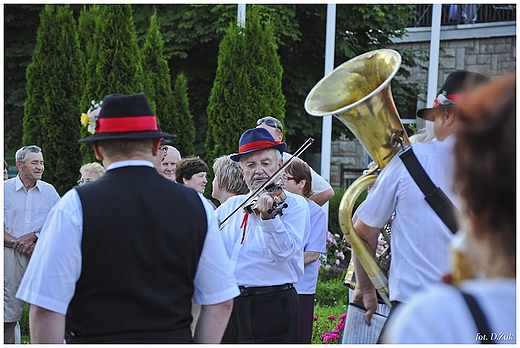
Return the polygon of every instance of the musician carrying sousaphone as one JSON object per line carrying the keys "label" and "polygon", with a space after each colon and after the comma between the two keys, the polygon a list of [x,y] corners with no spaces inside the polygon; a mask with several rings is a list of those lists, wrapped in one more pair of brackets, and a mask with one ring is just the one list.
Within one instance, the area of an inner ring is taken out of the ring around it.
{"label": "musician carrying sousaphone", "polygon": [[[376,179],[361,177],[349,187],[340,205],[340,222],[342,230],[352,247],[356,280],[355,288],[349,309],[352,305],[365,309],[364,320],[369,325],[378,306],[376,289],[391,309],[390,316],[400,303],[407,302],[413,294],[429,285],[440,281],[444,273],[450,269],[449,246],[457,229],[454,214],[452,183],[454,133],[458,119],[456,105],[461,95],[477,85],[489,81],[488,77],[468,71],[456,71],[450,74],[437,94],[432,107],[417,111],[418,116],[434,123],[434,132],[437,140],[411,145],[402,131],[402,126],[390,92],[390,81],[400,67],[400,56],[396,51],[384,49],[366,53],[347,62],[337,68],[314,87],[307,98],[305,106],[308,113],[315,116],[334,115],[344,122],[355,135],[381,170]],[[393,214],[391,241],[391,259],[388,281],[374,259],[378,236]],[[350,195],[357,192],[356,187],[366,182],[373,183],[370,194],[354,216],[342,216],[343,207],[351,208]],[[351,330],[358,334],[365,328],[359,327]]]}
{"label": "musician carrying sousaphone", "polygon": [[[356,213],[354,227],[357,234],[375,250],[380,230],[395,210],[395,216],[392,222],[392,236],[391,241],[392,259],[389,278],[389,289],[392,311],[402,302],[407,302],[413,294],[440,280],[449,267],[449,245],[457,229],[447,225],[429,203],[407,168],[403,153],[396,155],[382,171],[375,182],[370,193],[362,207]],[[453,133],[458,123],[456,104],[459,97],[467,90],[490,79],[480,74],[464,71],[455,71],[449,75],[436,97],[432,108],[422,109],[417,112],[418,116],[434,123],[434,131],[437,141],[414,144],[411,149],[421,166],[434,184],[434,188],[439,188],[453,202],[452,180],[453,158],[452,149],[454,141]],[[356,286],[352,301],[368,309],[364,319],[369,323],[377,305],[374,287],[355,257]]]}

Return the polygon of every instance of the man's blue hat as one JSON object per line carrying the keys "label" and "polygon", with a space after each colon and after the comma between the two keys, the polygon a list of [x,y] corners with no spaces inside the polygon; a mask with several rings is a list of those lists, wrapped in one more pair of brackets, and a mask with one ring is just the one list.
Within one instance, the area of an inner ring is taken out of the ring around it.
{"label": "man's blue hat", "polygon": [[279,150],[282,154],[286,149],[288,145],[284,142],[275,141],[271,134],[266,129],[262,128],[253,128],[244,132],[241,137],[239,141],[239,150],[238,154],[232,155],[230,157],[234,162],[239,162],[241,155],[247,154],[253,152],[272,148]]}

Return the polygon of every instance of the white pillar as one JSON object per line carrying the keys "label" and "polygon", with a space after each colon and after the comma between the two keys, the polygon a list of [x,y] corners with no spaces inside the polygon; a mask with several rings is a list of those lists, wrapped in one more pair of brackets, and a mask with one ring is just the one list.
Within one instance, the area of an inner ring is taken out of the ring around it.
{"label": "white pillar", "polygon": [[[328,4],[327,7],[326,41],[325,46],[325,76],[332,72],[334,68],[335,37],[336,9],[336,4]],[[322,118],[322,140],[321,163],[321,170],[320,175],[328,182],[330,182],[330,171],[331,149],[332,127],[332,115],[327,115]],[[328,220],[329,205],[328,202],[321,207],[325,212]]]}
{"label": "white pillar", "polygon": [[240,27],[245,27],[246,17],[246,4],[238,4],[238,10],[237,21],[237,25],[242,26]]}
{"label": "white pillar", "polygon": [[[440,38],[440,34],[442,10],[442,4],[432,4],[432,21],[431,32],[430,55],[428,78],[427,102],[426,107],[431,108],[437,92],[439,58]],[[433,134],[433,122],[429,121],[426,121],[426,133]]]}

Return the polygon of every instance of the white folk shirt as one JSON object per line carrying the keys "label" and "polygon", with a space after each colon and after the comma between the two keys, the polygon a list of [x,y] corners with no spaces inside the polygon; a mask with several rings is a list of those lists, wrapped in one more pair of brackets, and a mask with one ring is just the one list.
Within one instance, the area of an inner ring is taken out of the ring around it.
{"label": "white folk shirt", "polygon": [[[52,209],[42,231],[42,236],[38,242],[16,296],[24,301],[61,314],[66,314],[68,306],[75,292],[75,286],[81,272],[81,245],[83,229],[83,220],[81,200],[76,190],[72,189],[66,193],[58,204]],[[206,212],[208,227],[194,282],[195,288],[193,299],[197,304],[209,305],[223,302],[235,297],[239,294],[230,264],[221,241],[213,208],[201,194],[200,196]],[[111,165],[108,170],[127,165],[145,165],[153,167],[152,162],[131,160],[118,162]]]}
{"label": "white folk shirt", "polygon": [[[314,171],[312,167],[309,166],[311,173],[311,192],[312,194],[316,194],[321,193],[330,189],[332,189],[332,187],[324,178]],[[291,154],[284,152],[282,156],[283,156],[283,161],[285,162],[291,158],[292,156]]]}
{"label": "white folk shirt", "polygon": [[[311,226],[309,235],[306,240],[304,250],[304,252],[311,252],[326,253],[326,235],[327,229],[326,222],[326,215],[319,205],[312,201],[308,202],[310,213],[310,220]],[[298,283],[294,284],[298,294],[316,294],[316,286],[318,275],[318,269],[319,259],[318,259],[304,267],[304,276]]]}
{"label": "white folk shirt", "polygon": [[41,229],[48,214],[52,208],[61,198],[53,186],[43,181],[38,180],[33,188],[27,190],[20,179],[18,175],[14,178],[4,181],[4,231],[17,238],[30,233]]}
{"label": "white folk shirt", "polygon": [[[426,344],[479,344],[483,334],[479,332],[467,305],[458,289],[452,286],[444,284],[437,284],[413,297],[409,303],[399,306],[388,322],[387,336],[384,343],[401,344],[405,343]],[[491,337],[497,343],[516,344],[516,280],[509,278],[476,278],[466,280],[460,284],[461,289],[474,297],[481,308],[490,327]]]}
{"label": "white folk shirt", "polygon": [[[245,233],[242,224],[245,214],[241,209],[224,223],[221,232],[225,247],[233,265],[237,285],[246,287],[279,285],[288,283],[293,284],[302,279],[304,266],[303,259],[304,236],[310,228],[310,217],[307,201],[301,196],[285,191],[287,197],[285,201],[289,206],[283,210],[283,216],[277,215],[274,219],[262,220],[259,215],[253,213],[248,215]],[[222,221],[250,195],[238,195],[230,198],[216,210],[219,221]]]}
{"label": "white folk shirt", "polygon": [[[391,248],[391,262],[389,272],[389,282],[390,300],[405,302],[416,292],[440,280],[443,274],[449,272],[449,244],[454,236],[426,201],[422,192],[414,181],[397,154],[380,173],[364,203],[357,212],[358,217],[368,226],[382,228],[395,210],[395,216],[392,223]],[[413,149],[418,160],[435,185],[441,188],[454,204],[456,203],[452,189],[453,168],[454,164],[452,149],[455,137],[451,136],[444,141],[434,141],[413,144]]]}

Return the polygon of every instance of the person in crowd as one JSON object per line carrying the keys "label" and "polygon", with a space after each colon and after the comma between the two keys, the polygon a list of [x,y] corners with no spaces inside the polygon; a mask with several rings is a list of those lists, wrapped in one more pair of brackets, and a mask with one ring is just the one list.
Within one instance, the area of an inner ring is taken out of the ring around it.
{"label": "person in crowd", "polygon": [[[353,223],[357,234],[375,251],[380,230],[396,212],[392,222],[392,236],[391,241],[392,259],[390,264],[388,284],[392,309],[389,316],[399,304],[408,302],[412,295],[439,280],[449,264],[447,251],[454,234],[427,202],[424,195],[406,168],[400,156],[394,156],[378,176],[363,205],[356,212],[353,218]],[[456,103],[468,89],[490,81],[489,77],[477,73],[465,71],[455,71],[450,74],[441,88],[432,108],[418,110],[416,115],[434,123],[434,132],[438,141],[431,141],[413,144],[412,149],[419,162],[436,187],[440,188],[451,201],[455,203],[452,188],[452,173],[454,165],[452,150],[454,142],[453,134],[458,124]],[[370,325],[371,318],[377,307],[376,289],[355,254],[354,256],[356,283],[352,302],[366,309],[365,321]]]}
{"label": "person in crowd", "polygon": [[207,172],[209,168],[205,162],[201,158],[197,157],[188,157],[181,160],[177,163],[176,178],[176,182],[183,184],[194,189],[199,193],[204,194],[205,189],[207,182]]}
{"label": "person in crowd", "polygon": [[[241,292],[234,300],[233,311],[221,343],[298,343],[298,315],[299,309],[298,296],[293,285],[302,278],[304,272],[303,257],[304,238],[310,227],[308,202],[302,197],[286,191],[285,204],[274,205],[276,199],[266,192],[261,192],[253,205],[246,210],[240,209],[242,204],[250,195],[241,195],[228,198],[216,211],[220,224],[221,234],[226,250],[234,265],[234,273]],[[239,141],[239,152],[230,158],[237,162],[250,192],[256,192],[282,165],[282,154],[286,149],[286,144],[275,140],[268,131],[262,128],[255,128],[244,131]],[[276,213],[272,210],[286,205],[281,214]]]}
{"label": "person in crowd", "polygon": [[9,172],[9,167],[8,163],[4,160],[4,180],[8,180],[9,179],[8,170]]}
{"label": "person in crowd", "polygon": [[[512,76],[500,78],[468,95],[461,102],[459,110],[460,127],[456,135],[454,150],[455,162],[454,185],[460,204],[459,224],[461,228],[458,233],[464,236],[460,241],[465,247],[465,254],[479,274],[465,279],[459,279],[458,286],[440,283],[414,296],[409,303],[398,308],[388,323],[388,332],[385,343],[467,344],[484,343],[516,343],[516,130],[516,78]],[[472,306],[465,296],[476,301]],[[473,313],[468,309],[473,307],[480,309]]]}
{"label": "person in crowd", "polygon": [[214,179],[212,183],[212,192],[211,196],[219,201],[222,205],[229,197],[237,195],[243,195],[249,193],[249,190],[236,161],[231,160],[230,155],[224,155],[215,159],[213,165]]}
{"label": "person in crowd", "polygon": [[[112,94],[105,97],[96,123],[95,134],[79,141],[92,143],[96,157],[108,170],[100,179],[86,185],[78,186],[67,192],[50,213],[43,227],[41,238],[17,293],[17,297],[30,303],[30,330],[32,343],[62,343],[64,339],[69,343],[188,343],[193,341],[203,343],[219,343],[231,312],[233,298],[239,294],[229,258],[226,254],[212,207],[194,191],[181,185],[173,185],[154,168],[153,162],[159,151],[160,138],[171,136],[158,131],[156,119],[143,93],[129,95]],[[192,298],[203,307],[193,338],[190,328]],[[170,223],[177,216],[176,224]]]}
{"label": "person in crowd", "polygon": [[[331,185],[322,177],[314,171],[311,166],[312,182],[311,194],[310,199],[314,201],[321,206],[328,202],[334,195],[334,191]],[[282,123],[277,119],[270,116],[257,119],[256,127],[267,129],[276,141],[282,142],[283,138],[283,130]],[[292,156],[284,151],[283,156],[283,160],[286,161]]]}
{"label": "person in crowd", "polygon": [[17,323],[21,318],[24,306],[24,301],[15,297],[18,288],[23,277],[36,244],[39,239],[41,229],[52,207],[60,200],[60,196],[52,185],[41,180],[45,168],[42,150],[38,146],[33,145],[20,148],[15,154],[16,166],[18,170],[18,176],[4,181],[4,343],[15,343],[14,331]]}
{"label": "person in crowd", "polygon": [[307,163],[298,158],[294,158],[286,168],[281,178],[282,186],[285,190],[303,197],[308,201],[310,216],[310,229],[309,233],[304,240],[304,277],[294,285],[298,294],[300,306],[299,317],[298,343],[310,344],[312,339],[312,334],[316,286],[318,275],[318,259],[321,254],[326,252],[326,244],[327,222],[325,213],[318,204],[307,198],[310,195],[312,178],[310,168]]}
{"label": "person in crowd", "polygon": [[92,182],[100,178],[106,171],[106,169],[100,164],[96,162],[91,162],[93,163],[88,163],[81,166],[79,171],[82,177],[78,180],[77,184],[81,186],[82,185],[86,183]]}
{"label": "person in crowd", "polygon": [[[176,173],[176,182],[192,188],[202,195],[203,195],[206,187],[207,181],[207,176],[208,166],[201,158],[192,156],[183,159],[178,162]],[[206,200],[216,209],[215,204],[209,199]]]}
{"label": "person in crowd", "polygon": [[181,159],[181,155],[179,151],[174,147],[169,145],[165,145],[163,150],[165,155],[161,163],[161,170],[162,170],[161,174],[168,179],[172,181],[176,181],[176,176],[177,164]]}

